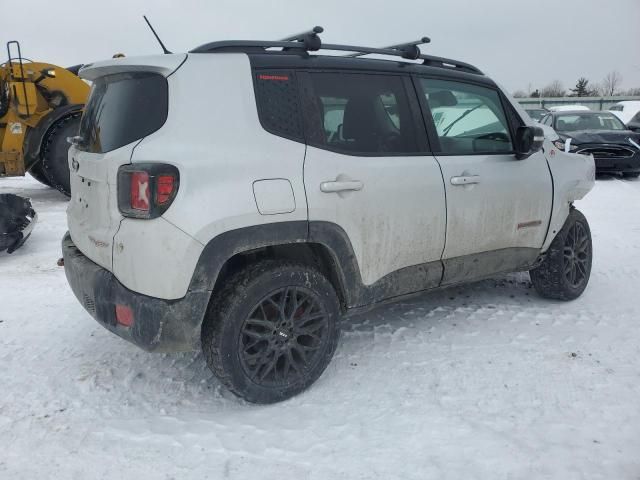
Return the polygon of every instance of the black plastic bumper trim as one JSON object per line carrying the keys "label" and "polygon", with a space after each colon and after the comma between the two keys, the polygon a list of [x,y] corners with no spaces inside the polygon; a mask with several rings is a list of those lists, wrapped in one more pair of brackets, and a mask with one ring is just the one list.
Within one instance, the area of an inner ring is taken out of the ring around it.
{"label": "black plastic bumper trim", "polygon": [[[200,345],[200,330],[210,296],[208,291],[189,291],[185,297],[177,300],[168,300],[151,297],[129,290],[118,281],[113,274],[90,260],[77,248],[67,231],[62,241],[62,249],[66,277],[76,297],[88,312],[103,326],[117,335],[147,351],[168,352],[196,350]],[[134,311],[134,326],[124,327],[115,322],[115,304],[124,304]]]}

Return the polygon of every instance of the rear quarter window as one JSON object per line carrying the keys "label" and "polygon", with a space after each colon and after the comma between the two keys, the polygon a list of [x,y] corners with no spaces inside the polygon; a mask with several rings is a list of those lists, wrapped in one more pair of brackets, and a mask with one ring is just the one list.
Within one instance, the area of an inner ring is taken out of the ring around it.
{"label": "rear quarter window", "polygon": [[103,153],[111,151],[136,141],[156,131],[165,123],[168,113],[168,86],[166,78],[159,74],[148,72],[132,72],[109,75],[99,78],[94,82],[88,102],[81,121],[79,134],[81,138],[78,149],[94,153]]}
{"label": "rear quarter window", "polygon": [[256,98],[259,117],[263,128],[271,133],[300,142],[304,142],[303,127],[300,110],[299,88],[294,73],[290,71],[259,70],[254,72],[254,79]]}

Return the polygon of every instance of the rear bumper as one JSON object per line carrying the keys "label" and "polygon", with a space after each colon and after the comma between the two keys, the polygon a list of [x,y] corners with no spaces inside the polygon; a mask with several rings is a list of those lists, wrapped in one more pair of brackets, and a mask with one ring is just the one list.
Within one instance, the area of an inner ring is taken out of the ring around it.
{"label": "rear bumper", "polygon": [[[134,292],[123,286],[112,273],[96,264],[86,257],[75,245],[67,231],[62,241],[62,249],[66,277],[75,295],[84,307],[99,323],[112,332],[147,351],[166,352],[196,350],[200,345],[200,330],[209,300],[210,291],[189,291],[185,297],[177,300],[167,300],[151,297]],[[134,324],[129,328],[116,323],[115,304],[127,305],[134,313]]]}

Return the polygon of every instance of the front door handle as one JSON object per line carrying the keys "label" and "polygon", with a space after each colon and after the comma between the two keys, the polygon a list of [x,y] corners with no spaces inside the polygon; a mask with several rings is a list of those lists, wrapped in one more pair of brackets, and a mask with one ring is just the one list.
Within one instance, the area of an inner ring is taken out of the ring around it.
{"label": "front door handle", "polygon": [[480,183],[480,175],[468,175],[466,176],[457,176],[451,177],[450,181],[452,185],[457,185],[455,186],[464,185],[476,184]]}
{"label": "front door handle", "polygon": [[341,181],[335,180],[337,181],[328,181],[320,183],[320,190],[325,193],[335,193],[347,191],[357,191],[362,190],[363,186],[362,182],[357,180]]}

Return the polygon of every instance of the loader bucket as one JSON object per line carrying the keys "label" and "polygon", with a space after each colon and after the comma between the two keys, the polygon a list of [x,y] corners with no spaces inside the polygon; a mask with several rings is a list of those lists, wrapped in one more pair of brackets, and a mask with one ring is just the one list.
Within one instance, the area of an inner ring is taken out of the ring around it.
{"label": "loader bucket", "polygon": [[30,200],[13,194],[0,194],[0,252],[6,250],[10,254],[25,243],[37,221],[37,215],[33,209]]}

